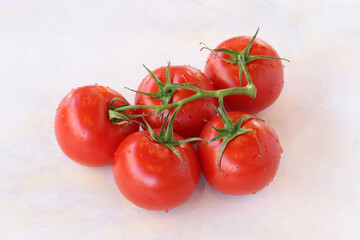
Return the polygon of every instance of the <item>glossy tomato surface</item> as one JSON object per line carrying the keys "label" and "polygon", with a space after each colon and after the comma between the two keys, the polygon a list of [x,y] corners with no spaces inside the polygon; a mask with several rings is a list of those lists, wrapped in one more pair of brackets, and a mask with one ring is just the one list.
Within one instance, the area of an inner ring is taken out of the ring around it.
{"label": "glossy tomato surface", "polygon": [[[234,195],[243,195],[255,193],[267,186],[273,179],[277,171],[282,151],[278,138],[274,130],[263,121],[258,119],[251,119],[243,121],[242,128],[249,129],[253,129],[260,143],[263,153],[262,157],[259,156],[261,153],[259,146],[252,132],[247,132],[232,139],[225,148],[220,164],[220,168],[222,172],[218,172],[218,156],[221,144],[223,140],[219,140],[208,144],[203,144],[199,142],[197,146],[199,155],[202,172],[209,184],[216,189],[224,193]],[[208,123],[201,132],[200,137],[207,141],[219,135]],[[209,121],[215,128],[221,128],[224,126],[219,116]],[[233,123],[244,114],[237,112],[230,112],[229,115]]]}
{"label": "glossy tomato surface", "polygon": [[[185,164],[185,170],[180,159],[169,149],[153,140],[148,131],[142,131],[131,134],[122,141],[115,154],[113,171],[115,180],[118,187],[121,192],[129,201],[138,206],[150,210],[169,210],[185,202],[193,193],[198,183],[200,172],[200,166],[196,151],[190,143],[186,143],[174,147],[180,152]],[[179,140],[184,139],[175,133],[174,140]]]}
{"label": "glossy tomato surface", "polygon": [[[252,80],[257,89],[257,94],[255,99],[245,95],[233,95],[225,97],[224,100],[225,106],[228,111],[239,111],[252,113],[256,113],[270,106],[279,96],[282,90],[284,82],[283,66],[280,60],[268,59],[258,59],[247,63],[246,65]],[[215,89],[222,89],[236,87],[240,87],[239,74],[239,65],[226,62],[218,58],[212,54],[210,54],[205,67],[205,74],[213,83]],[[250,50],[249,55],[263,55],[273,57],[279,57],[276,51],[266,42],[256,38]],[[226,48],[238,51],[242,51],[247,46],[251,39],[251,37],[241,36],[229,39],[221,43],[217,48]],[[242,86],[244,86],[248,83],[243,72],[242,77]],[[229,55],[218,52],[217,55],[224,58],[229,59]]]}
{"label": "glossy tomato surface", "polygon": [[[93,167],[98,167],[112,164],[113,157],[117,147],[124,138],[129,134],[138,130],[138,124],[132,124],[124,131],[125,126],[114,125],[109,119],[108,114],[109,105],[112,99],[116,97],[121,98],[125,100],[121,94],[107,87],[96,85],[90,85],[88,86],[80,87],[72,90],[60,103],[55,116],[55,132],[57,141],[61,149],[69,158],[82,165]],[[113,103],[115,107],[125,104],[118,100]],[[133,110],[128,113],[135,113]]]}
{"label": "glossy tomato surface", "polygon": [[[185,104],[177,115],[174,122],[174,131],[182,136],[187,138],[197,136],[200,132],[205,123],[204,119],[208,120],[216,116],[216,112],[210,104],[217,105],[217,100],[214,98],[203,98]],[[199,70],[190,66],[170,66],[170,78],[173,83],[196,83],[194,86],[204,90],[214,90],[213,86],[206,76]],[[139,86],[138,91],[149,93],[154,93],[158,91],[158,88],[155,82],[149,74],[143,80]],[[145,117],[146,120],[152,128],[161,128],[162,123],[159,117],[155,115],[155,110],[149,109],[141,109],[138,111],[150,115]],[[136,93],[135,104],[140,105],[160,105],[162,104],[161,100],[148,96]],[[195,92],[190,90],[182,89],[178,89],[173,95],[170,103],[192,96]],[[166,83],[166,67],[162,67],[157,69],[153,72],[162,82]]]}

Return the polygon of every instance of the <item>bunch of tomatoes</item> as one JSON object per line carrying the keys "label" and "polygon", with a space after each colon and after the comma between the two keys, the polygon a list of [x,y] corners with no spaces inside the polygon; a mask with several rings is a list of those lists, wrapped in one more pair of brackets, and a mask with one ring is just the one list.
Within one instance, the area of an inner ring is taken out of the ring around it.
{"label": "bunch of tomatoes", "polygon": [[279,96],[283,87],[283,66],[277,53],[269,44],[257,38],[258,30],[253,37],[243,36],[231,38],[223,42],[215,49],[203,47],[211,52],[206,64],[204,73],[192,66],[167,66],[151,71],[145,67],[149,74],[142,81],[136,91],[135,104],[131,105],[120,93],[110,88],[95,84],[74,89],[66,95],[57,108],[55,120],[55,133],[59,146],[69,158],[82,165],[90,167],[97,167],[112,165],[115,181],[120,191],[129,201],[138,206],[150,210],[169,210],[185,202],[195,191],[201,172],[212,187],[226,194],[237,195],[253,194],[267,186],[273,179],[277,171],[282,151],[278,137],[273,129],[261,119],[257,118],[254,114],[270,106]]}

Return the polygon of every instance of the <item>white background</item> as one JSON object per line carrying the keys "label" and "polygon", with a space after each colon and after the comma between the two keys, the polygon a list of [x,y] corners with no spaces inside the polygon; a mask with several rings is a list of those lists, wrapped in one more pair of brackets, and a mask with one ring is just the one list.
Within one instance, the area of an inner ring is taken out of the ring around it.
{"label": "white background", "polygon": [[[360,239],[360,166],[359,121],[360,85],[359,70],[360,39],[359,0],[331,1],[241,1],[178,0],[156,1],[76,0],[62,1],[30,0],[0,0],[0,157],[1,161],[0,180],[0,239],[247,239]],[[292,63],[285,63],[285,86],[278,101],[260,114],[278,133],[284,150],[278,174],[270,186],[254,195],[237,197],[224,195],[214,190],[201,178],[197,189],[189,201],[168,213],[147,211],[133,206],[118,191],[113,179],[111,167],[87,168],[72,162],[61,152],[54,137],[53,124],[57,104],[74,87],[97,83],[112,87],[133,102],[134,93],[124,90],[124,86],[136,89],[146,72],[142,63],[153,69],[165,65],[170,60],[174,65],[189,64],[203,70],[208,53],[199,51],[199,42],[203,41],[214,48],[222,41],[233,36],[254,34],[259,25],[260,31],[258,37],[270,43],[282,57],[290,59]]]}

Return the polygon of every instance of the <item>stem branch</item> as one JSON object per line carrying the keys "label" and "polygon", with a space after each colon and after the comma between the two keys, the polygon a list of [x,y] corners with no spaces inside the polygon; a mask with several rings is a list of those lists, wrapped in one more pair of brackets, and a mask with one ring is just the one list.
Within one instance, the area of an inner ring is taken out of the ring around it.
{"label": "stem branch", "polygon": [[226,96],[237,94],[243,94],[254,98],[256,94],[256,87],[251,82],[244,87],[230,88],[227,89],[213,90],[208,91],[197,88],[190,86],[181,86],[177,87],[196,91],[196,94],[178,101],[164,105],[133,105],[121,106],[114,109],[114,111],[121,112],[132,109],[142,109],[140,108],[149,109],[154,109],[158,112],[171,108],[181,106],[189,102],[199,99],[207,97],[213,97],[222,98]]}

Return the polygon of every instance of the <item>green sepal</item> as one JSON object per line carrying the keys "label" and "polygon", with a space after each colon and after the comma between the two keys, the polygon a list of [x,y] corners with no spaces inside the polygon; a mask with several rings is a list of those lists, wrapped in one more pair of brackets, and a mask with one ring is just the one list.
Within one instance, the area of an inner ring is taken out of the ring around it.
{"label": "green sepal", "polygon": [[152,77],[159,89],[159,90],[163,88],[165,85],[164,83],[157,78],[153,72],[144,65],[143,65],[144,67],[148,72],[151,77]]}
{"label": "green sepal", "polygon": [[223,128],[219,129],[215,128],[216,127],[212,125],[209,121],[205,119],[204,121],[206,121],[210,126],[211,127],[217,132],[219,133],[224,132],[224,129]]}
{"label": "green sepal", "polygon": [[164,146],[166,146],[168,148],[181,160],[184,170],[184,172],[186,168],[185,163],[179,151],[175,148],[173,144],[164,144]]}
{"label": "green sepal", "polygon": [[171,62],[169,60],[166,70],[166,84],[172,84],[170,77],[170,66]]}
{"label": "green sepal", "polygon": [[228,143],[233,139],[238,136],[243,134],[247,132],[252,132],[258,144],[260,151],[260,155],[257,156],[262,157],[263,155],[263,153],[262,148],[258,139],[253,129],[246,129],[238,128],[237,131],[231,134],[225,132],[221,133],[216,137],[207,142],[208,143],[210,143],[222,139],[223,141],[220,148],[218,157],[217,162],[218,170],[221,174],[222,172],[220,168],[221,160],[225,149]]}
{"label": "green sepal", "polygon": [[240,128],[244,121],[249,118],[258,119],[264,121],[263,119],[250,115],[243,115],[242,117],[237,120],[234,124],[235,129],[236,128]]}
{"label": "green sepal", "polygon": [[[127,125],[124,130],[133,122],[139,123],[141,123],[133,119],[135,119],[141,117],[143,117],[148,115],[150,114],[125,114],[125,113],[121,111],[121,107],[125,107],[130,105],[127,102],[121,98],[114,98],[110,103],[108,113],[109,118],[112,122],[113,124],[120,125],[127,124]],[[126,104],[124,104],[117,108],[114,107],[114,101],[117,100],[124,102]]]}
{"label": "green sepal", "polygon": [[219,135],[215,137],[204,143],[202,144],[206,144],[214,142],[218,140],[226,138],[227,134],[228,136],[226,129],[227,128],[223,128],[215,130],[220,133],[219,134]]}
{"label": "green sepal", "polygon": [[[271,56],[255,55],[252,56],[248,54],[250,54],[250,50],[256,38],[259,31],[259,27],[258,27],[256,32],[254,36],[253,36],[248,44],[241,52],[231,49],[223,48],[215,49],[211,49],[205,44],[201,42],[200,45],[205,45],[200,50],[206,49],[210,51],[213,55],[222,60],[229,63],[236,64],[238,65],[239,71],[238,70],[240,87],[242,87],[242,74],[244,73],[247,80],[248,84],[252,86],[253,84],[251,77],[246,66],[246,64],[254,60],[259,59],[273,59],[284,60],[290,62],[288,59],[283,58],[269,57]],[[232,58],[230,59],[226,59],[221,57],[216,54],[216,52],[221,52],[226,54],[230,56]]]}
{"label": "green sepal", "polygon": [[174,140],[173,135],[173,122],[175,118],[176,115],[181,107],[178,106],[178,107],[173,113],[170,119],[169,123],[167,123],[171,113],[171,108],[169,111],[160,129],[160,130],[159,134],[156,134],[151,127],[143,117],[143,119],[151,136],[153,140],[163,145],[169,149],[179,158],[183,165],[185,171],[185,164],[183,159],[180,153],[175,147],[184,143],[194,141],[198,141],[200,140],[206,142],[206,141],[202,139],[197,137],[189,138],[182,140]]}
{"label": "green sepal", "polygon": [[201,85],[198,83],[182,83],[180,84],[172,84],[171,87],[175,89],[184,89],[191,90],[198,93],[199,92],[203,91],[199,88],[194,87],[193,85]]}
{"label": "green sepal", "polygon": [[216,49],[210,49],[214,52],[219,52],[224,53],[230,56],[232,61],[233,60],[234,60],[236,64],[236,60],[237,56],[241,53],[240,52],[232,49],[222,48],[218,48]]}
{"label": "green sepal", "polygon": [[147,96],[153,97],[155,98],[159,98],[161,97],[159,92],[152,93],[148,93],[144,92],[131,89],[127,87],[124,88],[133,92]]}
{"label": "green sepal", "polygon": [[[217,49],[210,49],[205,43],[201,42],[200,45],[204,45],[205,46],[200,49],[201,52],[204,49],[206,49],[210,51],[214,56],[226,62],[230,63],[237,64],[237,55],[235,55],[236,53],[239,54],[240,52],[230,49],[223,48]],[[222,52],[229,55],[231,58],[232,59],[228,59],[221,57],[214,52]]]}
{"label": "green sepal", "polygon": [[250,62],[254,60],[261,59],[268,59],[283,60],[289,62],[290,62],[290,60],[283,58],[277,57],[273,57],[262,55],[250,55],[248,56],[247,56],[245,60],[246,60],[246,63]]}
{"label": "green sepal", "polygon": [[147,131],[148,130],[151,137],[154,141],[158,142],[159,135],[156,134],[151,127],[147,122],[145,119],[143,119],[147,127]]}
{"label": "green sepal", "polygon": [[[155,93],[147,93],[134,90],[130,90],[137,93],[156,98],[161,100],[163,106],[164,105],[168,105],[177,89],[181,88],[191,90],[197,92],[197,93],[201,91],[200,89],[192,86],[190,85],[197,85],[197,83],[192,83],[174,84],[171,82],[170,73],[170,62],[168,62],[168,64],[166,68],[166,83],[164,83],[157,78],[154,73],[150,70],[144,65],[149,74],[154,80],[159,90]],[[156,115],[160,114],[161,110],[157,110]]]}
{"label": "green sepal", "polygon": [[225,149],[227,145],[231,140],[233,138],[228,137],[224,137],[219,152],[217,164],[218,171],[221,173],[223,173],[220,168],[221,158]]}
{"label": "green sepal", "polygon": [[262,148],[258,139],[256,135],[254,130],[252,129],[247,129],[250,131],[254,134],[255,140],[257,141],[260,151],[260,155],[257,156],[261,157],[263,156],[263,153]]}
{"label": "green sepal", "polygon": [[230,118],[224,108],[223,102],[223,98],[220,97],[219,100],[220,109],[216,109],[222,120],[224,124],[224,128],[218,128],[218,129],[207,121],[214,130],[219,133],[217,136],[202,144],[207,144],[219,140],[223,140],[220,147],[217,162],[218,172],[222,173],[220,165],[223,154],[228,143],[233,139],[238,136],[251,131],[254,135],[259,147],[260,151],[260,158],[263,154],[262,148],[258,139],[253,129],[244,129],[240,127],[246,119],[251,118],[258,119],[262,120],[262,119],[249,115],[244,115],[240,118],[234,123],[230,120]]}
{"label": "green sepal", "polygon": [[244,48],[242,52],[245,56],[249,56],[250,49],[252,45],[256,38],[259,31],[259,27],[258,27],[256,32],[255,34],[251,39],[248,45]]}
{"label": "green sepal", "polygon": [[180,145],[184,143],[196,141],[202,141],[206,143],[207,143],[207,141],[199,137],[191,137],[193,138],[189,138],[182,140],[174,140],[171,142],[175,144],[173,145]]}

